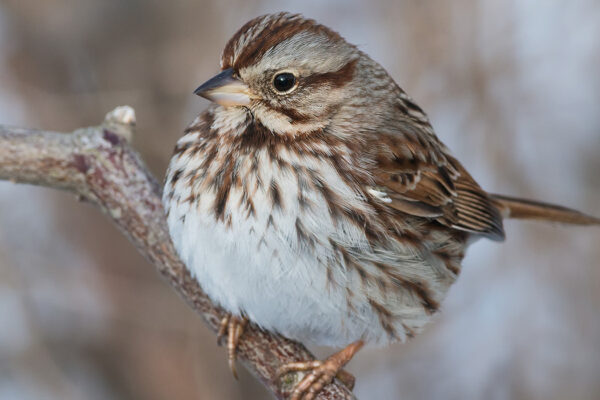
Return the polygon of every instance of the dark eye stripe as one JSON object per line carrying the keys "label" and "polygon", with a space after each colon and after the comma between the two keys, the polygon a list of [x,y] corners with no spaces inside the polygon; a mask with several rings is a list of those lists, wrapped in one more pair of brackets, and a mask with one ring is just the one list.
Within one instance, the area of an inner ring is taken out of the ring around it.
{"label": "dark eye stripe", "polygon": [[313,74],[308,76],[301,81],[304,86],[315,86],[328,85],[335,88],[342,87],[352,80],[354,73],[357,60],[352,60],[337,71],[318,74]]}

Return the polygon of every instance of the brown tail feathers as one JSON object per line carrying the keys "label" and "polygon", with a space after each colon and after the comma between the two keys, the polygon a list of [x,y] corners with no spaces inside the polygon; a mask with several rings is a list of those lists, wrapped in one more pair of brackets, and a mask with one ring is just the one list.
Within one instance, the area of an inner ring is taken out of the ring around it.
{"label": "brown tail feathers", "polygon": [[491,194],[490,196],[497,205],[504,218],[528,219],[532,219],[580,225],[600,225],[600,218],[596,218],[565,207],[534,201],[509,197],[501,195]]}

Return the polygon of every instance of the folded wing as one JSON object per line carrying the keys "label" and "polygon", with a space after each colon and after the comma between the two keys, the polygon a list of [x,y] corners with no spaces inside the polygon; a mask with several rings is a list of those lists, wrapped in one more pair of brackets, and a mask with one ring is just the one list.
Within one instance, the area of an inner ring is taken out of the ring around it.
{"label": "folded wing", "polygon": [[377,186],[373,190],[386,196],[385,201],[387,205],[401,213],[432,219],[451,228],[483,235],[494,240],[504,240],[504,233],[501,214],[494,202],[479,186],[456,159],[450,156],[444,145],[432,134],[414,132],[414,134],[380,134],[370,149],[375,149],[376,166],[373,171]]}

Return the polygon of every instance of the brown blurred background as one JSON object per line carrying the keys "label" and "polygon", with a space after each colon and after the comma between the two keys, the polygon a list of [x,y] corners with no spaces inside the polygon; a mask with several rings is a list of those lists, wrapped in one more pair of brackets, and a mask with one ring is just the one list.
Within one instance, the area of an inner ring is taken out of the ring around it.
{"label": "brown blurred background", "polygon": [[[0,123],[64,131],[101,122],[105,113],[118,105],[129,104],[137,110],[138,132],[133,142],[158,177],[162,177],[175,142],[186,125],[207,103],[191,94],[195,87],[218,70],[219,53],[229,36],[248,19],[263,13],[284,10],[301,12],[332,27],[384,65],[396,80],[427,110],[438,133],[484,187],[492,191],[550,200],[600,215],[600,4],[597,0],[565,1],[502,0],[304,1],[78,0],[0,0]],[[226,365],[224,349],[216,347],[214,336],[98,211],[65,193],[0,182],[0,400],[109,399],[257,399],[269,397],[247,372],[235,382]],[[422,335],[408,344],[363,351],[348,368],[358,376],[356,392],[360,399],[600,399],[600,229],[570,228],[532,223],[507,223],[508,240],[502,245],[481,241],[471,248],[461,277],[445,302],[443,311]]]}

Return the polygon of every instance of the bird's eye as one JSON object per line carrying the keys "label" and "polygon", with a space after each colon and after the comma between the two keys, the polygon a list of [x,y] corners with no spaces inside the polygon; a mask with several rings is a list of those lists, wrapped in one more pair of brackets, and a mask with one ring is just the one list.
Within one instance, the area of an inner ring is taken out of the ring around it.
{"label": "bird's eye", "polygon": [[275,89],[279,92],[284,93],[290,91],[296,84],[296,78],[293,73],[286,72],[276,74],[273,81],[273,85]]}

